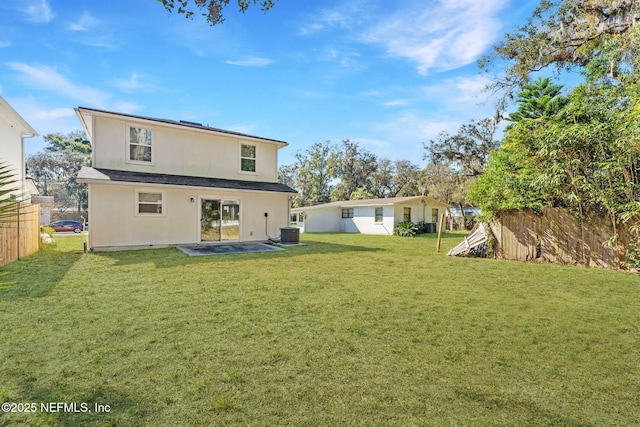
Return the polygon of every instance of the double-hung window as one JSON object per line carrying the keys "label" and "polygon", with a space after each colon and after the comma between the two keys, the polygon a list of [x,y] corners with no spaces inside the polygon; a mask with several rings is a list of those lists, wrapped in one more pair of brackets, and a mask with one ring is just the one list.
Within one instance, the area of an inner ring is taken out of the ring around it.
{"label": "double-hung window", "polygon": [[137,199],[136,202],[137,207],[136,210],[136,214],[141,215],[164,215],[164,192],[153,192],[139,191],[135,194]]}
{"label": "double-hung window", "polygon": [[379,207],[375,208],[375,222],[378,223],[382,223],[383,221],[383,209],[382,207]]}
{"label": "double-hung window", "polygon": [[403,221],[406,222],[411,222],[411,209],[410,207],[406,207],[404,208],[403,217]]}
{"label": "double-hung window", "polygon": [[256,146],[241,144],[240,160],[241,164],[240,164],[242,172],[256,172]]}
{"label": "double-hung window", "polygon": [[343,208],[342,211],[342,218],[353,218],[354,216],[354,209],[352,208]]}
{"label": "double-hung window", "polygon": [[151,129],[133,126],[128,126],[128,160],[134,162],[152,163],[153,159],[153,152],[152,154],[153,146],[153,132]]}

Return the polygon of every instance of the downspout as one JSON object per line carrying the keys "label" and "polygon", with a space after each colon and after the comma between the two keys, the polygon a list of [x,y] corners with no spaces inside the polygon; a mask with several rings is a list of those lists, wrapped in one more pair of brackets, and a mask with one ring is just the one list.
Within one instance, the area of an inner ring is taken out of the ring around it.
{"label": "downspout", "polygon": [[20,213],[21,199],[26,193],[26,174],[25,153],[25,149],[24,138],[32,138],[39,135],[35,131],[33,132],[22,132],[21,135],[21,192],[23,193],[18,196],[17,214],[17,259],[20,260]]}

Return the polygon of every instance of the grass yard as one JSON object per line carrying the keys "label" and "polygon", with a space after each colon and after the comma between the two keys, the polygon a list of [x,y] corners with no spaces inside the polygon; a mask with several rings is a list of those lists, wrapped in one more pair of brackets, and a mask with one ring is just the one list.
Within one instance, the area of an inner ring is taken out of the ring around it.
{"label": "grass yard", "polygon": [[447,258],[445,252],[460,241],[460,235],[444,235],[442,254],[436,254],[434,236],[408,238],[338,234],[302,234],[303,246],[267,253],[190,257],[175,249],[81,254],[82,239],[73,237],[58,240],[53,247],[0,269],[0,401],[22,403],[59,402],[110,406],[110,412],[64,412],[0,413],[0,425],[187,426],[232,425],[263,426],[546,425],[557,426],[638,425],[640,421],[640,277],[629,273],[575,267],[476,259]]}

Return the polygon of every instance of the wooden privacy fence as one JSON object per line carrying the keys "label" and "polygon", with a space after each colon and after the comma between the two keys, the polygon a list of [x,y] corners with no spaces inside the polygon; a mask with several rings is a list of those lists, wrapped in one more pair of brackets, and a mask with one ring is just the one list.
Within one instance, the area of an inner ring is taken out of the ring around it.
{"label": "wooden privacy fence", "polygon": [[40,208],[39,204],[25,204],[20,206],[19,214],[16,214],[14,217],[4,218],[0,226],[0,267],[1,267],[20,258],[37,252],[40,248],[40,226],[39,222]]}
{"label": "wooden privacy fence", "polygon": [[[611,268],[618,268],[625,255],[625,249],[619,250],[604,244],[614,233],[613,228],[607,217],[594,217],[581,222],[566,209],[558,208],[546,208],[538,215],[531,211],[501,212],[491,224],[491,230],[497,240],[494,249],[497,258],[528,261],[539,260],[556,263],[573,264]],[[628,230],[618,229],[620,247],[627,248],[629,237]]]}

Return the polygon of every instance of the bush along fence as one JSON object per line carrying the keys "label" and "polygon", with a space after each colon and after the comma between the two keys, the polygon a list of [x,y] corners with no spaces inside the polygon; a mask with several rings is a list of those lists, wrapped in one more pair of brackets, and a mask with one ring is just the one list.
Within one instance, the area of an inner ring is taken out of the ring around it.
{"label": "bush along fence", "polygon": [[591,217],[581,221],[566,209],[558,208],[546,208],[539,215],[530,210],[524,211],[502,211],[496,215],[490,225],[494,240],[492,246],[496,258],[527,261],[537,260],[555,263],[573,264],[611,268],[627,267],[638,268],[637,249],[637,237],[632,234],[632,227],[628,225],[617,228],[618,240],[613,244],[607,244],[615,233],[607,217]]}
{"label": "bush along fence", "polygon": [[40,229],[39,225],[40,207],[38,204],[21,204],[15,215],[4,218],[0,224],[0,267],[25,256],[30,255],[36,252],[40,249]]}

